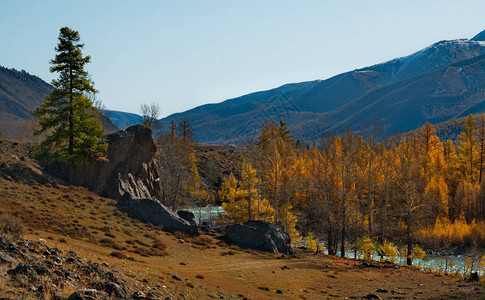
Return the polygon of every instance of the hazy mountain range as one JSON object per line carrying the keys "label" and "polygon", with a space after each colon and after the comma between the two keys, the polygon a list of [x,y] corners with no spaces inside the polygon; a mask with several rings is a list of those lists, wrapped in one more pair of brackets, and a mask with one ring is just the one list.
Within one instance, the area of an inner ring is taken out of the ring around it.
{"label": "hazy mountain range", "polygon": [[[253,93],[219,103],[202,105],[184,112],[173,114],[161,120],[165,125],[173,120],[177,122],[185,119],[191,122],[196,140],[203,143],[236,144],[259,135],[261,126],[265,121],[282,119],[286,121],[296,139],[307,141],[317,139],[325,133],[348,128],[359,129],[365,124],[376,122],[386,128],[391,134],[420,127],[427,121],[434,123],[453,124],[453,120],[471,113],[485,112],[485,31],[470,39],[441,41],[410,55],[372,66],[340,74],[328,79],[288,84],[270,90]],[[28,112],[41,104],[44,96],[52,88],[39,78],[26,73],[0,67],[0,128],[12,136],[20,131],[23,123],[30,117]],[[105,115],[121,129],[140,122],[140,115],[116,111],[104,111]],[[446,125],[441,125],[442,133],[448,132]]]}
{"label": "hazy mountain range", "polygon": [[249,137],[253,138],[258,135],[261,124],[266,120],[277,120],[281,118],[286,121],[296,138],[303,140],[317,139],[326,132],[339,130],[347,127],[358,129],[364,124],[375,122],[383,126],[391,133],[401,132],[414,129],[421,126],[427,121],[434,123],[444,122],[467,114],[485,111],[485,33],[483,32],[469,40],[465,39],[441,41],[411,55],[368,67],[341,74],[328,79],[286,85],[267,91],[254,93],[220,103],[203,105],[187,111],[169,116],[161,121],[188,119],[191,123],[198,141],[208,143],[236,143]]}

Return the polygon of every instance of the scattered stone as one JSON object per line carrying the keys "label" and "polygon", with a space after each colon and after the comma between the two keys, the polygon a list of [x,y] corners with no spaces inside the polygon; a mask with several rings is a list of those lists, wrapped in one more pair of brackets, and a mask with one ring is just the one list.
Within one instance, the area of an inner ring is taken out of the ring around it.
{"label": "scattered stone", "polygon": [[6,272],[10,275],[16,276],[14,275],[24,275],[32,279],[35,278],[36,278],[36,274],[34,270],[31,265],[22,263],[20,263],[15,269],[11,269]]}
{"label": "scattered stone", "polygon": [[383,299],[379,296],[375,294],[371,294],[373,293],[369,294],[363,297],[365,299],[376,299],[380,300]]}
{"label": "scattered stone", "polygon": [[12,265],[18,262],[17,261],[15,258],[14,258],[8,255],[4,252],[0,251],[0,263],[3,264],[7,264]]}
{"label": "scattered stone", "polygon": [[82,294],[78,292],[75,292],[71,294],[68,298],[68,300],[86,300],[86,299]]}
{"label": "scattered stone", "polygon": [[141,291],[138,291],[134,293],[131,297],[132,299],[136,300],[140,299],[144,299],[146,298],[145,294]]}
{"label": "scattered stone", "polygon": [[181,281],[182,279],[175,275],[174,276],[173,274],[172,279],[176,280]]}
{"label": "scattered stone", "polygon": [[291,268],[285,265],[282,267],[281,268],[282,270],[289,269]]}
{"label": "scattered stone", "polygon": [[41,275],[41,276],[50,274],[50,273],[49,269],[42,265],[39,265],[37,264],[32,266],[35,272],[39,275]]}
{"label": "scattered stone", "polygon": [[114,297],[119,299],[126,298],[126,293],[124,289],[119,285],[117,283],[111,282],[106,282],[102,284],[102,289],[106,292],[107,292],[110,297]]}
{"label": "scattered stone", "polygon": [[279,289],[275,292],[278,294],[284,294],[284,292],[280,289]]}
{"label": "scattered stone", "polygon": [[225,230],[226,232],[226,236],[233,242],[243,248],[246,248],[270,252],[277,252],[287,254],[292,254],[291,244],[291,240],[288,234],[282,226],[268,223],[261,221],[249,221],[242,224],[238,224],[227,226]]}
{"label": "scattered stone", "polygon": [[388,293],[389,291],[385,289],[379,288],[379,289],[375,291],[378,293]]}

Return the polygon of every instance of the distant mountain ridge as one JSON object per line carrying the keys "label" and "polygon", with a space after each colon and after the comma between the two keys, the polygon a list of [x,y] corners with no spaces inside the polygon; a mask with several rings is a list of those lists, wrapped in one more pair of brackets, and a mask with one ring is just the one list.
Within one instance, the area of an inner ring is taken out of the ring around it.
{"label": "distant mountain ridge", "polygon": [[163,122],[187,120],[191,122],[198,142],[221,144],[240,143],[248,138],[255,138],[259,133],[261,125],[267,120],[285,119],[295,138],[308,141],[318,138],[327,132],[340,130],[348,127],[357,129],[366,123],[376,122],[385,127],[392,133],[401,132],[419,127],[427,121],[434,123],[446,121],[465,114],[485,111],[484,97],[485,77],[484,57],[485,53],[485,30],[470,40],[463,39],[440,41],[408,56],[394,59],[383,63],[340,74],[325,80],[288,84],[275,89],[253,93],[219,103],[203,105],[181,113],[174,114],[162,119]]}
{"label": "distant mountain ridge", "polygon": [[[257,137],[265,121],[284,119],[295,138],[309,142],[329,132],[350,128],[358,130],[364,124],[375,122],[385,127],[392,134],[418,128],[426,122],[442,123],[471,114],[485,112],[485,30],[470,39],[461,39],[440,41],[410,55],[337,75],[328,79],[286,84],[273,89],[252,93],[218,103],[202,105],[180,113],[173,114],[161,120],[165,125],[172,121],[178,122],[185,119],[191,122],[197,142],[211,144],[238,144]],[[13,137],[22,130],[23,123],[30,118],[29,111],[39,106],[52,87],[40,79],[25,72],[0,67],[0,128]],[[140,115],[116,111],[103,111],[121,129],[140,122]]]}
{"label": "distant mountain ridge", "polygon": [[119,129],[124,130],[132,125],[139,124],[141,123],[141,116],[133,113],[130,113],[112,110],[103,110],[103,115],[104,115],[110,119],[112,123],[118,127]]}

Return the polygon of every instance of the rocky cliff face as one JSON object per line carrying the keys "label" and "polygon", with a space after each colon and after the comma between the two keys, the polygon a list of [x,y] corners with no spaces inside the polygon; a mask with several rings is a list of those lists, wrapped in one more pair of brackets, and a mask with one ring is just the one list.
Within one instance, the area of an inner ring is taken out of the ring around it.
{"label": "rocky cliff face", "polygon": [[129,193],[133,198],[160,199],[160,194],[159,177],[157,165],[155,157],[156,147],[151,135],[151,130],[141,125],[135,125],[123,130],[107,135],[103,138],[103,142],[108,143],[108,147],[106,155],[108,161],[97,161],[89,163],[80,169],[72,175],[72,183],[79,185],[85,186],[103,196],[119,200],[125,193]]}
{"label": "rocky cliff face", "polygon": [[199,235],[197,225],[192,224],[176,215],[159,202],[160,196],[159,174],[155,154],[157,149],[152,137],[151,130],[142,125],[135,125],[126,129],[105,136],[102,141],[109,144],[106,155],[108,161],[95,161],[87,164],[70,177],[73,184],[85,186],[103,196],[118,200],[118,208],[133,218],[162,227],[167,231],[180,231],[190,235]]}

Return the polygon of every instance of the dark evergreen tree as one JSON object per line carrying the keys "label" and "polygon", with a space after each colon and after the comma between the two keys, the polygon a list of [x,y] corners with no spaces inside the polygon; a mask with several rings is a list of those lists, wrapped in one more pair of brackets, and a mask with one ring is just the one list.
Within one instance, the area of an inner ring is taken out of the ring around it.
{"label": "dark evergreen tree", "polygon": [[104,133],[97,117],[99,113],[88,96],[93,95],[97,92],[84,67],[90,60],[90,56],[83,57],[82,50],[84,44],[80,43],[79,32],[66,27],[60,28],[59,41],[55,49],[57,53],[54,60],[49,61],[52,65],[49,71],[59,73],[59,78],[52,81],[53,91],[47,95],[43,104],[31,113],[39,118],[39,127],[35,132],[36,136],[45,132],[45,138],[37,147],[36,153],[44,158],[55,158],[70,162],[82,163],[90,157],[101,157],[107,145],[100,144],[100,139]]}

